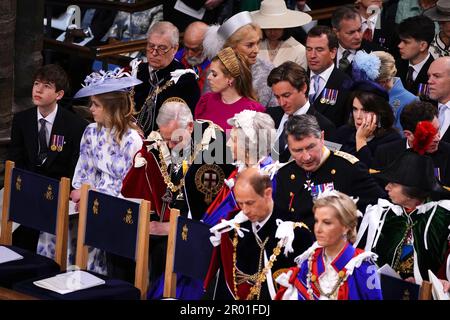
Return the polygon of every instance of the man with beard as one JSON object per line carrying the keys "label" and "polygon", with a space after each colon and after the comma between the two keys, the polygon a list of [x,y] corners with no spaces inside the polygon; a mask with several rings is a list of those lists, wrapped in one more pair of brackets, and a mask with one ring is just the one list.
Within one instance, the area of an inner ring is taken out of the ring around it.
{"label": "man with beard", "polygon": [[210,60],[206,58],[203,49],[203,42],[208,26],[205,22],[197,21],[190,24],[186,29],[183,38],[183,48],[180,49],[175,56],[175,59],[179,61],[187,68],[193,68],[198,77],[197,82],[201,92],[205,92],[204,87],[206,78],[210,64]]}

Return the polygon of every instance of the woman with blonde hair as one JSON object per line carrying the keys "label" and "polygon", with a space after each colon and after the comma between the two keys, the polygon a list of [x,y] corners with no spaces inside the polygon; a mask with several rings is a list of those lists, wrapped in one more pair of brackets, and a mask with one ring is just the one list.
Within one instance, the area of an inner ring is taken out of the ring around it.
{"label": "woman with blonde hair", "polygon": [[306,251],[295,259],[297,266],[289,269],[288,273],[283,273],[276,280],[281,286],[275,299],[282,300],[381,300],[382,296],[374,261],[377,257],[374,253],[355,248],[351,245],[356,239],[356,230],[358,219],[358,212],[354,202],[349,196],[334,190],[323,192],[314,202],[313,210],[315,219],[314,230],[317,241]]}
{"label": "woman with blonde hair", "polygon": [[224,130],[232,128],[226,121],[236,114],[244,110],[252,110],[264,112],[265,108],[257,101],[251,83],[251,73],[245,61],[247,59],[234,51],[231,47],[226,47],[219,52],[211,61],[210,72],[207,78],[212,91],[205,94],[201,97],[195,108],[195,119],[200,119],[209,120],[220,126]]}
{"label": "woman with blonde hair", "polygon": [[379,58],[380,62],[379,75],[374,81],[378,83],[388,91],[389,97],[389,103],[393,111],[395,119],[394,125],[401,133],[402,129],[400,122],[400,115],[404,107],[408,104],[419,99],[417,97],[405,89],[400,78],[396,77],[397,71],[394,57],[390,54],[384,51],[375,51],[370,54],[372,54]]}
{"label": "woman with blonde hair", "polygon": [[246,57],[252,74],[252,85],[256,91],[257,100],[265,107],[277,106],[277,102],[271,90],[267,84],[267,77],[273,67],[273,65],[258,58],[259,49],[259,45],[262,38],[262,33],[261,29],[257,24],[253,23],[252,19],[248,11],[243,11],[226,20],[221,26],[215,25],[209,27],[203,42],[204,51],[208,58],[214,57],[222,48],[231,47],[234,51],[239,53]]}

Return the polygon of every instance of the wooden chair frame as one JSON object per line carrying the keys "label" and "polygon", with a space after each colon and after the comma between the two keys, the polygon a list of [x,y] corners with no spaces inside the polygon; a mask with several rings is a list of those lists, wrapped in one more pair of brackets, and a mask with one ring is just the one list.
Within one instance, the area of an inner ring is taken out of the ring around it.
{"label": "wooden chair frame", "polygon": [[[136,255],[135,259],[136,263],[135,274],[135,287],[139,289],[141,293],[141,299],[146,299],[148,287],[148,263],[149,241],[150,213],[150,202],[143,199],[140,205],[138,228],[138,234],[136,248]],[[81,188],[81,192],[79,216],[78,235],[77,241],[76,264],[80,269],[86,270],[88,258],[88,247],[90,246],[85,245],[85,238],[87,215],[88,194],[90,187],[88,184],[83,184]]]}
{"label": "wooden chair frame", "polygon": [[175,253],[177,225],[178,218],[180,215],[180,211],[177,209],[170,209],[170,218],[169,223],[170,223],[168,239],[167,247],[166,262],[163,297],[168,298],[176,298],[176,293],[177,275],[174,271],[173,273],[174,267]]}
{"label": "wooden chair frame", "polygon": [[[55,261],[60,267],[60,271],[65,271],[67,266],[67,250],[68,228],[68,222],[69,214],[68,216],[70,189],[70,179],[64,177],[60,179],[59,185],[56,227],[56,233]],[[12,226],[13,222],[10,218],[9,209],[10,211],[10,201],[12,173],[15,165],[14,162],[7,160],[5,166],[5,171],[3,203],[0,237],[0,245],[12,245]]]}

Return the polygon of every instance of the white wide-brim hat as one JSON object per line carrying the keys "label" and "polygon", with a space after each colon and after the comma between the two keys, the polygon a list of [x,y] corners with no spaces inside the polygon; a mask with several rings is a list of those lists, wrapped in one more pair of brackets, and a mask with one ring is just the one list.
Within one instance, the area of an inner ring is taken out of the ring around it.
{"label": "white wide-brim hat", "polygon": [[261,4],[260,10],[255,11],[251,12],[252,19],[254,23],[258,24],[262,29],[267,29],[288,28],[300,26],[304,25],[312,21],[312,18],[309,14],[302,12],[288,9],[284,0],[263,0]]}

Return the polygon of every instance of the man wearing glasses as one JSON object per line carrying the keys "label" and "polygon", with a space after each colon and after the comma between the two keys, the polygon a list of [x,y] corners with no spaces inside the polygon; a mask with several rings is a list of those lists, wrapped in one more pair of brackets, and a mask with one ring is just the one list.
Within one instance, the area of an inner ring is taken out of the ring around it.
{"label": "man wearing glasses", "polygon": [[162,103],[162,102],[171,97],[179,97],[186,101],[193,114],[194,108],[200,96],[200,90],[196,80],[196,73],[191,69],[187,69],[179,62],[174,58],[179,46],[179,31],[172,23],[165,21],[161,21],[156,23],[149,29],[147,39],[146,57],[148,62],[139,66],[138,77],[143,83],[135,87],[135,102],[136,110],[141,112],[136,117],[146,137],[152,131],[157,129],[158,127],[155,121]]}
{"label": "man wearing glasses", "polygon": [[186,29],[183,38],[184,47],[179,50],[175,56],[176,59],[182,63],[185,67],[194,69],[199,78],[197,80],[201,92],[210,91],[204,89],[205,84],[207,88],[206,79],[210,64],[210,63],[203,51],[203,42],[208,26],[205,22],[197,21],[190,24]]}

